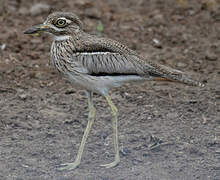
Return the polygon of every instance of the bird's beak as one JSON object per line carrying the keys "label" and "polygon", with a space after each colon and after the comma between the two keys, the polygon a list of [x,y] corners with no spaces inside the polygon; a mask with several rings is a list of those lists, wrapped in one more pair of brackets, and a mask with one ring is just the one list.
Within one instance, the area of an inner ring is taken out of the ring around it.
{"label": "bird's beak", "polygon": [[50,28],[49,26],[44,24],[39,24],[41,25],[33,26],[24,31],[24,34],[36,34],[37,33],[38,35],[39,32],[46,31]]}

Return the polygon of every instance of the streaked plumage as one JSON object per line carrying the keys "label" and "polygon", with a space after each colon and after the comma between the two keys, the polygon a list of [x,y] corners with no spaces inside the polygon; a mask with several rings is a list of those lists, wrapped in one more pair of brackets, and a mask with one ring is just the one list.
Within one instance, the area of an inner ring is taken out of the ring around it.
{"label": "streaked plumage", "polygon": [[30,34],[42,31],[44,31],[54,35],[54,39],[51,48],[51,59],[56,69],[74,85],[80,86],[88,91],[87,95],[89,99],[89,107],[90,111],[89,116],[89,122],[86,130],[75,162],[66,164],[64,168],[73,169],[79,165],[86,138],[87,138],[92,122],[93,123],[95,115],[95,109],[92,103],[92,92],[96,92],[101,94],[106,97],[107,100],[112,109],[114,128],[114,144],[116,153],[114,162],[106,165],[106,167],[114,167],[119,161],[117,126],[117,109],[111,101],[108,94],[109,90],[126,82],[150,80],[165,80],[174,81],[196,86],[204,86],[200,82],[190,79],[182,72],[154,63],[139,55],[135,52],[122,44],[116,41],[110,39],[97,37],[84,32],[82,28],[82,23],[75,14],[62,12],[55,12],[48,16],[47,20],[45,21],[43,25],[33,27],[24,32]]}
{"label": "streaked plumage", "polygon": [[[120,79],[118,83],[123,83],[123,76],[125,82],[130,81],[130,76],[135,80],[152,80],[157,79],[154,77],[162,77],[170,80],[177,81],[190,85],[202,85],[202,84],[187,77],[181,72],[149,61],[138,55],[133,51],[118,42],[109,39],[103,38],[98,38],[85,33],[83,31],[79,31],[76,38],[73,36],[61,41],[59,40],[55,40],[52,45],[51,52],[52,60],[56,68],[61,72],[65,74],[72,75],[75,73],[78,75],[83,74],[83,76],[88,75],[92,80],[92,84],[96,81],[95,89],[91,89],[94,91],[106,95],[109,89],[113,88],[115,83],[110,82],[110,85],[108,82],[113,75],[113,81],[117,81],[116,74]],[[78,84],[83,87],[90,90],[91,86],[87,87],[87,84],[90,84],[90,80],[85,79],[88,83],[83,82]],[[104,88],[102,82],[99,82],[99,78],[103,82],[104,76],[108,76],[106,80],[106,85]],[[106,89],[103,93],[103,88]],[[135,75],[138,78],[134,78]]]}

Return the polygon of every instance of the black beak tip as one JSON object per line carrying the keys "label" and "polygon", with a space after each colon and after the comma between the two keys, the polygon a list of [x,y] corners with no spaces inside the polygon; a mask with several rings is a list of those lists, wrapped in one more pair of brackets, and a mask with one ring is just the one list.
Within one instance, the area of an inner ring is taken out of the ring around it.
{"label": "black beak tip", "polygon": [[40,28],[36,26],[37,27],[33,26],[35,27],[31,27],[24,31],[24,34],[33,34],[39,32]]}
{"label": "black beak tip", "polygon": [[26,30],[22,33],[26,34],[29,34],[28,30]]}
{"label": "black beak tip", "polygon": [[26,30],[25,29],[24,34],[32,34],[36,32],[36,31],[31,28]]}

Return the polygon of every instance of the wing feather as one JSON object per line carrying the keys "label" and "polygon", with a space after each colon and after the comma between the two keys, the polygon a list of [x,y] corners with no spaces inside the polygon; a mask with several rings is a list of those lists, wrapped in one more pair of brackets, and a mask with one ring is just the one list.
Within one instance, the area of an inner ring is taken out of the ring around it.
{"label": "wing feather", "polygon": [[81,53],[77,56],[79,61],[78,62],[78,66],[82,66],[82,72],[87,72],[87,74],[100,75],[98,74],[112,75],[116,74],[127,75],[131,74],[132,75],[136,74],[137,75],[141,75],[145,74],[141,65],[137,63],[138,64],[131,63],[131,58],[135,58],[130,55],[124,55],[117,53],[107,52],[109,53],[104,52],[106,53]]}
{"label": "wing feather", "polygon": [[98,74],[112,75],[116,74],[125,75],[138,75],[146,77],[161,77],[163,78],[181,82],[190,85],[196,85],[203,86],[203,84],[188,77],[183,73],[179,71],[158,64],[148,60],[143,57],[138,55],[135,51],[132,50],[120,43],[116,41],[110,39],[104,38],[99,38],[90,36],[86,35],[87,36],[82,36],[81,42],[84,48],[78,55],[78,61],[77,70],[82,73],[86,73],[90,75],[100,75]]}

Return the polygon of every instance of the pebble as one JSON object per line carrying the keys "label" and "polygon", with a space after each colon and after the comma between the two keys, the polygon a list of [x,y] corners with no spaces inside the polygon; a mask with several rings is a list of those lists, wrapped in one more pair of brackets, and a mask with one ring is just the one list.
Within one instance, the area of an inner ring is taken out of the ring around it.
{"label": "pebble", "polygon": [[21,100],[26,100],[28,95],[26,94],[20,94],[19,97]]}
{"label": "pebble", "polygon": [[90,9],[86,9],[84,12],[85,15],[90,18],[97,19],[101,19],[102,15],[100,10],[96,8],[88,8]]}
{"label": "pebble", "polygon": [[207,51],[205,57],[207,60],[212,61],[216,61],[218,59],[217,55],[209,51]]}
{"label": "pebble", "polygon": [[2,51],[6,49],[6,44],[3,44],[2,43],[1,48]]}
{"label": "pebble", "polygon": [[164,21],[164,16],[159,10],[155,10],[151,12],[150,17],[152,17],[153,22],[159,25],[160,24],[164,24],[165,20]]}
{"label": "pebble", "polygon": [[153,39],[154,45],[154,46],[158,48],[162,48],[162,46],[159,40],[155,39]]}
{"label": "pebble", "polygon": [[164,20],[164,16],[161,14],[156,14],[152,19],[155,25],[162,25],[167,21]]}
{"label": "pebble", "polygon": [[196,11],[194,10],[189,10],[189,12],[188,12],[190,16],[192,16],[196,14]]}
{"label": "pebble", "polygon": [[30,12],[31,15],[36,16],[41,14],[45,12],[48,12],[49,11],[51,7],[47,4],[42,3],[38,3],[36,4],[35,4],[31,7]]}
{"label": "pebble", "polygon": [[176,67],[179,68],[183,68],[187,67],[187,64],[183,62],[177,62]]}
{"label": "pebble", "polygon": [[159,44],[159,41],[157,39],[153,39],[153,41],[155,44]]}
{"label": "pebble", "polygon": [[162,14],[158,14],[153,17],[155,18],[153,19],[158,20],[162,22],[164,21],[164,16]]}

